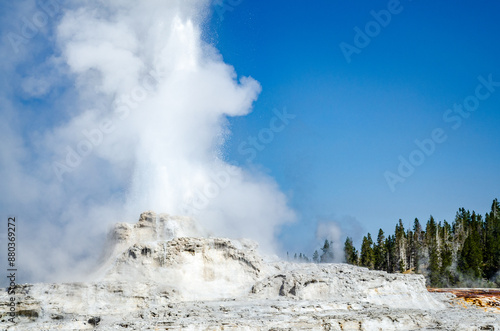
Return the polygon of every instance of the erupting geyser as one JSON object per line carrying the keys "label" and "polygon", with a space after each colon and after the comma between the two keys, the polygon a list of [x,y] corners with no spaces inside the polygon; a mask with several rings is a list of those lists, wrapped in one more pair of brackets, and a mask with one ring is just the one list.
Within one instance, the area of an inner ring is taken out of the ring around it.
{"label": "erupting geyser", "polygon": [[[27,164],[25,158],[10,158],[6,186],[15,188],[9,194],[8,206],[19,218],[34,223],[23,226],[23,276],[30,281],[80,280],[100,248],[95,242],[101,239],[110,223],[122,219],[131,220],[145,210],[168,211],[173,214],[195,216],[208,232],[215,235],[259,239],[262,248],[269,252],[275,250],[275,235],[281,225],[294,220],[294,212],[287,206],[287,199],[270,176],[232,164],[224,158],[223,146],[230,133],[227,118],[248,115],[261,89],[260,84],[250,77],[239,77],[232,66],[224,63],[222,57],[212,45],[204,41],[201,28],[210,12],[210,0],[134,0],[112,1],[91,0],[69,2],[50,7],[57,15],[51,17],[47,49],[32,71],[46,74],[26,77],[27,93],[33,97],[46,96],[52,92],[63,93],[51,107],[61,117],[36,128],[36,152],[25,151],[23,143],[15,144],[15,156],[32,155],[35,166]],[[23,141],[13,132],[9,141]],[[22,187],[22,196],[14,195]]]}
{"label": "erupting geyser", "polygon": [[[54,7],[53,24],[44,31],[50,41],[43,50],[43,59],[33,71],[45,73],[26,78],[22,85],[27,97],[46,97],[59,114],[32,133],[35,141],[28,151],[22,136],[4,125],[5,135],[13,147],[5,167],[7,193],[5,201],[21,220],[36,220],[36,224],[23,223],[19,267],[24,277],[35,283],[13,286],[13,293],[0,292],[0,330],[155,330],[159,329],[262,330],[296,329],[337,330],[492,329],[499,328],[499,315],[492,312],[451,306],[450,294],[428,293],[422,275],[389,274],[345,264],[297,264],[266,257],[275,250],[275,235],[281,225],[294,221],[295,215],[274,179],[258,171],[234,165],[224,158],[223,147],[230,132],[227,118],[248,115],[261,89],[259,83],[250,77],[239,77],[212,45],[204,41],[201,29],[211,0],[78,0]],[[142,213],[137,224],[119,223],[112,228],[105,245],[98,244],[110,225],[117,220],[132,221],[143,210],[167,211],[172,214]],[[103,248],[101,263],[87,279],[83,276]],[[329,225],[319,227],[319,232],[335,238],[339,236],[337,229]],[[14,300],[16,307],[15,323],[9,322],[6,313]]]}

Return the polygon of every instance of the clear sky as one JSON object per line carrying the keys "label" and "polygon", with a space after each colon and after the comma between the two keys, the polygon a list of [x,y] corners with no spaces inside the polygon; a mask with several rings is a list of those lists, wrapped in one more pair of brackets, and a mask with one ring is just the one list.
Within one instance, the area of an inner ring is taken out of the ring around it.
{"label": "clear sky", "polygon": [[[274,108],[284,109],[297,116],[253,160],[271,174],[290,197],[294,208],[300,213],[300,221],[286,229],[282,237],[287,246],[315,235],[314,223],[320,218],[340,222],[347,233],[359,240],[359,235],[370,231],[373,235],[380,227],[392,233],[399,217],[409,226],[416,216],[425,223],[431,214],[437,219],[451,221],[459,207],[476,210],[482,214],[489,210],[492,199],[499,196],[500,132],[500,86],[486,100],[480,100],[477,109],[459,121],[446,111],[475,93],[479,75],[500,83],[499,3],[490,1],[463,2],[415,1],[345,1],[237,1],[231,10],[218,9],[208,33],[227,63],[233,64],[239,74],[252,76],[262,84],[262,92],[251,115],[231,120],[233,136],[227,147],[227,156],[244,162],[249,157],[238,152],[238,147],[268,125]],[[418,151],[412,155],[417,165],[410,176],[395,181],[392,190],[385,177],[387,170],[398,176],[399,156],[407,159],[417,147],[415,140],[431,139],[433,130],[441,128],[446,138],[420,161]],[[344,56],[342,42],[355,47],[356,27],[364,32],[369,29],[369,42],[360,39],[357,53],[348,47]],[[374,24],[373,10],[385,26]],[[388,19],[381,11],[389,8],[393,11]],[[472,107],[476,108],[473,99],[467,99]]]}
{"label": "clear sky", "polygon": [[[65,268],[72,272],[78,260],[91,260],[109,226],[118,220],[134,221],[146,209],[174,213],[191,212],[219,236],[249,236],[280,252],[302,252],[311,255],[326,235],[342,242],[350,235],[358,246],[367,231],[375,235],[379,228],[390,234],[400,218],[408,228],[416,217],[424,224],[432,214],[437,221],[452,221],[459,207],[486,214],[494,198],[500,198],[500,130],[500,36],[499,4],[493,1],[445,2],[419,0],[385,1],[320,0],[316,1],[199,0],[43,1],[26,0],[16,2],[0,1],[1,62],[0,99],[0,207],[3,217],[18,216],[24,223],[22,235],[26,275],[56,274]],[[199,208],[200,192],[217,184],[208,204]],[[213,178],[225,171],[231,173],[230,183],[219,182]]]}

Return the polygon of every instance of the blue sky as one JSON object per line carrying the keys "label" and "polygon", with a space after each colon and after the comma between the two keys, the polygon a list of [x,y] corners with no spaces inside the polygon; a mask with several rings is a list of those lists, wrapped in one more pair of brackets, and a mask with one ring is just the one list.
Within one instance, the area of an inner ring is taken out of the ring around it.
{"label": "blue sky", "polygon": [[[379,227],[390,233],[400,217],[409,226],[416,216],[425,223],[431,214],[439,220],[452,220],[459,207],[476,210],[482,214],[489,210],[492,199],[499,196],[500,175],[498,171],[500,140],[500,89],[479,104],[478,108],[455,129],[442,118],[445,112],[475,92],[479,76],[486,78],[491,74],[493,81],[500,81],[498,36],[500,31],[500,23],[496,17],[500,4],[488,1],[447,3],[427,1],[401,1],[396,14],[392,14],[390,22],[357,54],[352,54],[350,64],[346,60],[339,45],[344,42],[354,46],[355,27],[365,30],[366,24],[375,20],[370,11],[380,12],[392,5],[390,1],[317,1],[313,3],[302,1],[240,1],[229,11],[218,10],[212,20],[207,38],[215,43],[227,63],[234,65],[238,74],[252,76],[262,84],[262,91],[250,116],[231,119],[233,135],[226,152],[228,158],[245,162],[246,156],[238,152],[238,146],[250,136],[256,136],[262,128],[268,128],[273,108],[286,109],[297,116],[284,131],[279,133],[253,160],[275,178],[291,199],[291,204],[300,213],[300,219],[296,224],[286,227],[282,237],[285,246],[308,251],[315,236],[315,223],[320,219],[340,222],[345,234],[357,238],[368,231],[375,234]],[[417,147],[414,141],[428,139],[436,128],[441,128],[448,139],[435,148],[404,182],[396,184],[393,193],[384,176],[386,170],[397,174],[400,155],[407,159]]]}

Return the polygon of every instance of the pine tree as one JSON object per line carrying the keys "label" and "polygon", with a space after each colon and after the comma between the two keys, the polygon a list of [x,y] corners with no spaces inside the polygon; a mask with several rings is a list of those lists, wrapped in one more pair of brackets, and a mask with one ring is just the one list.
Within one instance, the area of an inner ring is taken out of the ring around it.
{"label": "pine tree", "polygon": [[319,254],[317,250],[316,249],[313,255],[313,262],[318,263],[319,263]]}
{"label": "pine tree", "polygon": [[348,237],[347,236],[344,246],[345,259],[348,264],[358,265],[358,253],[353,244],[352,238]]}
{"label": "pine tree", "polygon": [[373,250],[374,252],[374,268],[377,270],[386,270],[386,254],[385,241],[385,237],[384,233],[382,229],[379,229],[379,230],[376,243]]}
{"label": "pine tree", "polygon": [[423,234],[422,227],[417,217],[414,221],[413,232],[413,243],[411,251],[415,272],[419,272],[420,261],[421,257],[421,250],[422,248],[424,235]]}
{"label": "pine tree", "polygon": [[361,254],[360,258],[361,266],[367,267],[373,270],[374,260],[373,247],[372,249],[373,242],[370,233],[368,233],[363,239],[361,250]]}
{"label": "pine tree", "polygon": [[334,261],[334,257],[333,248],[332,246],[333,242],[329,242],[326,238],[325,241],[323,248],[321,249],[323,252],[320,257],[320,262],[323,263],[331,263]]}
{"label": "pine tree", "polygon": [[463,208],[460,208],[456,215],[455,220],[453,224],[452,229],[454,236],[454,240],[458,247],[462,247],[468,234],[467,231],[468,224],[471,216],[469,211],[467,211]]}
{"label": "pine tree", "polygon": [[439,286],[450,286],[454,284],[453,276],[451,270],[453,259],[452,243],[451,226],[445,220],[443,226],[439,229],[440,233],[439,233],[441,245],[441,260],[440,273],[441,277]]}
{"label": "pine tree", "polygon": [[440,253],[438,245],[437,237],[438,231],[438,227],[433,217],[431,215],[426,227],[426,242],[428,251],[429,259],[429,264],[428,268],[429,270],[430,286],[438,286],[440,278]]}
{"label": "pine tree", "polygon": [[458,267],[461,272],[471,277],[476,278],[480,278],[482,275],[482,264],[483,256],[482,258],[481,238],[479,228],[480,228],[481,218],[473,212],[470,219],[468,223],[468,232],[469,232],[459,256]]}
{"label": "pine tree", "polygon": [[406,235],[407,240],[406,251],[406,265],[408,270],[413,271],[415,270],[414,259],[414,254],[413,254],[415,242],[414,244],[414,238],[413,231],[412,231],[408,229]]}
{"label": "pine tree", "polygon": [[396,247],[397,261],[397,265],[399,272],[404,272],[406,269],[406,239],[404,227],[401,219],[400,218],[397,227],[396,225],[395,233]]}
{"label": "pine tree", "polygon": [[385,243],[386,259],[386,265],[387,263],[386,271],[390,273],[393,273],[397,271],[397,262],[396,245],[395,236],[393,235],[389,235],[386,239]]}
{"label": "pine tree", "polygon": [[500,205],[497,199],[492,202],[491,212],[485,216],[484,231],[484,248],[483,252],[484,266],[484,274],[487,279],[493,279],[500,267]]}

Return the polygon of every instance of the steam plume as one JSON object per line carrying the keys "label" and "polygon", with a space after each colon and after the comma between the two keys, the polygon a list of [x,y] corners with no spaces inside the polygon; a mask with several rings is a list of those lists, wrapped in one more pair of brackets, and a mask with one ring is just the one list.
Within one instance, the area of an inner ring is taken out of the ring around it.
{"label": "steam plume", "polygon": [[[273,251],[274,236],[280,225],[294,220],[294,213],[287,207],[286,198],[272,178],[228,163],[220,156],[225,140],[230,133],[226,117],[248,115],[261,89],[259,83],[249,77],[238,77],[233,68],[223,62],[222,57],[214,47],[202,41],[200,27],[208,12],[208,1],[180,0],[161,1],[109,0],[91,0],[59,5],[60,12],[45,32],[44,39],[52,42],[48,56],[39,56],[31,63],[34,71],[20,76],[19,85],[27,99],[40,98],[51,101],[44,114],[25,116],[26,106],[16,105],[12,95],[6,95],[11,107],[2,114],[2,119],[28,133],[7,129],[1,135],[7,143],[2,150],[1,175],[8,179],[2,195],[2,207],[9,206],[9,213],[18,216],[25,224],[19,244],[23,251],[22,264],[30,280],[52,280],[74,274],[95,258],[96,240],[100,240],[110,224],[119,221],[134,222],[142,211],[151,210],[173,214],[189,214],[196,217],[206,229],[215,235],[258,239],[263,249]],[[33,120],[44,118],[42,127],[34,129]],[[26,54],[36,43],[26,45]]]}
{"label": "steam plume", "polygon": [[342,239],[342,232],[339,226],[336,222],[331,221],[329,222],[319,222],[317,226],[316,237],[319,240],[328,240],[331,244],[330,248],[333,253],[333,262],[345,262]]}

